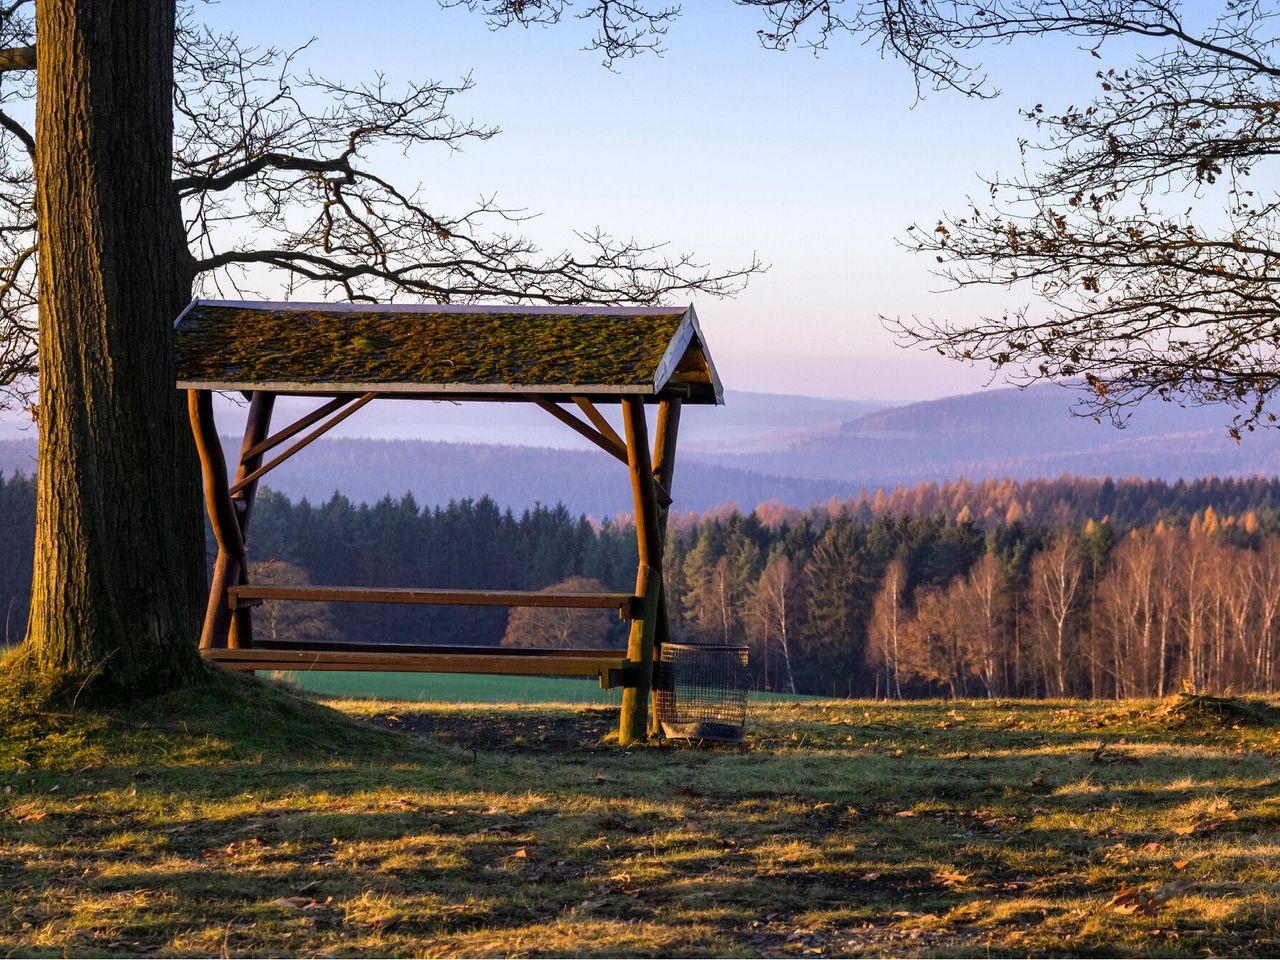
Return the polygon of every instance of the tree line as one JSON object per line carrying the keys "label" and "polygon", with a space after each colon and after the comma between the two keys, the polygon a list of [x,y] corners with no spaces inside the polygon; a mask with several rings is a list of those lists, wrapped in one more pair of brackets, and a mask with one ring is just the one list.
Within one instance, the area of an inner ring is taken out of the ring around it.
{"label": "tree line", "polygon": [[[680,519],[671,530],[667,550],[668,602],[676,639],[748,645],[758,688],[832,695],[1067,696],[1157,696],[1189,683],[1200,689],[1273,690],[1280,670],[1280,508],[1274,507],[1280,481],[1215,479],[1189,483],[1065,480],[926,485],[802,511],[765,506],[746,514],[732,508]],[[411,496],[358,505],[338,494],[319,505],[263,490],[255,507],[253,576],[258,582],[627,591],[634,581],[635,533],[625,518],[597,524],[558,505],[513,513],[486,496],[424,509]],[[266,603],[256,616],[257,633],[277,639],[615,647],[625,640],[621,624],[598,611],[575,617],[497,608],[416,607],[313,603]],[[0,478],[0,600],[9,644],[20,638],[28,609],[36,485],[21,474]],[[990,504],[1004,500],[1021,504],[1032,519],[1000,517]],[[876,513],[887,503],[932,509],[920,514]],[[1103,501],[1122,509],[1119,516],[1080,516]]]}

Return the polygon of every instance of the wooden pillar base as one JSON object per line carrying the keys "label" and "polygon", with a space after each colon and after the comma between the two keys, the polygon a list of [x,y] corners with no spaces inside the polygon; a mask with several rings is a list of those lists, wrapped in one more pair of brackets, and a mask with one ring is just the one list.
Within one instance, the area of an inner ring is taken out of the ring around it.
{"label": "wooden pillar base", "polygon": [[628,645],[628,659],[636,665],[637,681],[635,687],[626,687],[623,691],[619,730],[619,742],[623,747],[647,737],[650,725],[650,701],[654,671],[653,664],[654,637],[658,621],[659,598],[662,580],[660,572],[649,567],[642,567],[638,579],[644,582],[637,585],[637,593],[642,599],[638,618],[632,621]]}

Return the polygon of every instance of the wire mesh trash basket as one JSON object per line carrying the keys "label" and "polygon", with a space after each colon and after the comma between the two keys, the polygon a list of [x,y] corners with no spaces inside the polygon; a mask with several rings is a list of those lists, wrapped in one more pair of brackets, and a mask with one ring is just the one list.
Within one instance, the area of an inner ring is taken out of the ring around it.
{"label": "wire mesh trash basket", "polygon": [[748,669],[748,649],[743,646],[669,643],[662,644],[655,679],[656,712],[663,734],[666,738],[739,742],[743,737],[750,680]]}

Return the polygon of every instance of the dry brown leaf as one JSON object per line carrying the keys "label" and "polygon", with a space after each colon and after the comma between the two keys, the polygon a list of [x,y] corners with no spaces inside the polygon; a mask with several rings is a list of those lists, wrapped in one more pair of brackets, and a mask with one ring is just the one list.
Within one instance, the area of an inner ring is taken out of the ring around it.
{"label": "dry brown leaf", "polygon": [[1152,890],[1142,890],[1138,888],[1125,886],[1105,905],[1120,915],[1131,915],[1137,913],[1150,913],[1175,896],[1185,892],[1192,886],[1191,881],[1183,879],[1170,882]]}
{"label": "dry brown leaf", "polygon": [[1176,870],[1183,870],[1188,866],[1190,861],[1186,859],[1180,859],[1173,862],[1172,866],[1173,865]]}
{"label": "dry brown leaf", "polygon": [[917,816],[916,812],[911,810],[904,810],[896,813],[895,816],[900,817],[913,817]]}
{"label": "dry brown leaf", "polygon": [[963,883],[971,879],[972,874],[967,874],[952,870],[941,870],[933,873],[933,879],[937,882],[949,886]]}

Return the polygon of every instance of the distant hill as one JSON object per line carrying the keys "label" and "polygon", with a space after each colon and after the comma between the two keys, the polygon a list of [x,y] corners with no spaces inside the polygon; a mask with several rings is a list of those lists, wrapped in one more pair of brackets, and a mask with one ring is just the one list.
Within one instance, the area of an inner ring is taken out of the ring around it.
{"label": "distant hill", "polygon": [[[341,424],[329,435],[334,438],[363,437],[374,439],[421,440],[591,449],[589,443],[538,408],[526,403],[498,404],[493,403],[415,402],[388,400],[377,402]],[[837,432],[842,423],[880,409],[883,405],[860,401],[822,399],[803,396],[727,391],[723,407],[688,406],[682,418],[681,449],[737,452],[779,448],[806,437]],[[30,416],[20,411],[0,412],[0,441],[34,438]],[[243,422],[243,403],[220,397],[215,403],[223,433],[237,433]],[[317,405],[317,401],[284,396],[276,402],[275,422],[288,422]],[[621,420],[615,409],[605,411],[621,431]]]}
{"label": "distant hill", "polygon": [[[770,499],[799,507],[877,487],[969,478],[1137,477],[1172,481],[1207,476],[1277,475],[1280,471],[1280,431],[1258,431],[1237,444],[1225,432],[1231,412],[1221,407],[1184,409],[1160,402],[1142,407],[1123,431],[1069,414],[1074,394],[1059,387],[1041,386],[1025,390],[1000,389],[872,411],[871,405],[762,394],[730,394],[726,408],[690,408],[682,424],[675,493],[678,509],[700,511],[732,501],[747,509]],[[575,511],[600,517],[632,511],[624,467],[596,449],[552,449],[547,439],[572,447],[577,435],[528,405],[432,405],[388,402],[389,412],[373,422],[390,434],[439,431],[446,436],[511,437],[521,445],[343,437],[320,440],[269,478],[270,485],[295,498],[326,499],[337,489],[357,503],[410,492],[424,505],[486,494],[512,509],[562,502]],[[0,471],[30,470],[34,462],[34,438],[0,442]],[[279,421],[298,411],[285,408]]]}
{"label": "distant hill", "polygon": [[833,478],[856,485],[875,486],[962,478],[1088,476],[1128,476],[1172,480],[1214,475],[1274,474],[1280,470],[1280,431],[1260,430],[1237,444],[1226,434],[1231,411],[1223,407],[1184,408],[1159,402],[1142,405],[1124,429],[1070,414],[1074,393],[1058,386],[1042,385],[1023,390],[997,389],[877,411],[846,421],[836,432],[800,440],[783,450],[699,456],[722,466],[814,479]]}
{"label": "distant hill", "polygon": [[[574,512],[600,518],[634,511],[626,468],[603,452],[406,440],[347,439],[321,439],[271,473],[263,482],[295,499],[327,500],[336,490],[355,502],[374,502],[388,495],[398,497],[410,491],[421,505],[443,505],[451,500],[489,495],[501,505],[518,511],[536,505],[562,502]],[[747,470],[704,463],[688,456],[677,461],[674,490],[679,511],[702,511],[734,501],[749,510],[761,501],[778,500],[800,506],[856,493],[854,486],[831,480],[812,481],[767,476]],[[35,440],[0,441],[0,473],[32,472],[35,459]],[[223,438],[229,460],[239,448],[239,441]]]}

